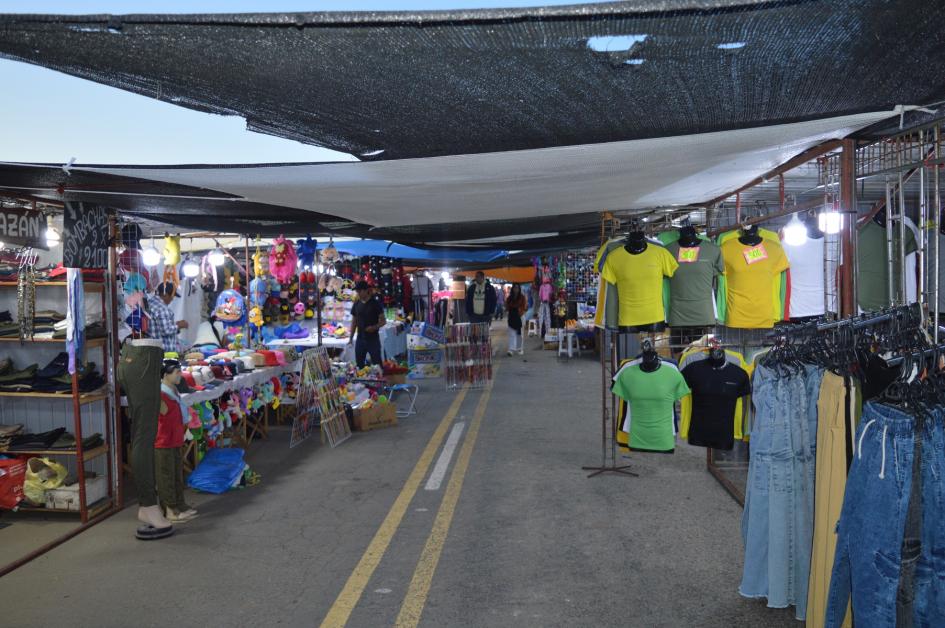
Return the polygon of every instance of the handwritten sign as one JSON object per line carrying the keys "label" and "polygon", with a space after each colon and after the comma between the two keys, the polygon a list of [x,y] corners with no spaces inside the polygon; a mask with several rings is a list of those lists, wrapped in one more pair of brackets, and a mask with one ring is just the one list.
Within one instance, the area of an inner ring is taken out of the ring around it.
{"label": "handwritten sign", "polygon": [[762,243],[750,248],[748,248],[743,250],[743,254],[748,265],[763,261],[769,257],[763,243]]}
{"label": "handwritten sign", "polygon": [[0,210],[0,241],[9,244],[35,248],[48,249],[45,239],[46,221],[42,213],[38,211],[20,209],[7,208]]}
{"label": "handwritten sign", "polygon": [[107,268],[109,243],[108,211],[105,207],[77,202],[68,202],[64,211],[63,250],[63,266],[69,268],[95,269]]}
{"label": "handwritten sign", "polygon": [[683,263],[695,263],[699,260],[700,247],[684,247],[680,246],[678,253],[678,262]]}

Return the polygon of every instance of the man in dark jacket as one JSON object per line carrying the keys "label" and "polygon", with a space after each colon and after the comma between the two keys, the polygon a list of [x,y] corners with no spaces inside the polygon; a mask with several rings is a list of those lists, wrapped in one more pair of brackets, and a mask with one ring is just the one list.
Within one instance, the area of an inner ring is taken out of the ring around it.
{"label": "man in dark jacket", "polygon": [[497,295],[494,287],[486,280],[483,271],[476,272],[475,280],[466,289],[466,312],[470,323],[490,323],[496,309]]}

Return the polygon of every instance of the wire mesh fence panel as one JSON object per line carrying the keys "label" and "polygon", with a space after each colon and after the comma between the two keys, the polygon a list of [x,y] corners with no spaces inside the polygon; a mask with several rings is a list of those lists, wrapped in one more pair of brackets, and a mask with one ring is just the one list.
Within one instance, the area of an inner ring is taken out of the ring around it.
{"label": "wire mesh fence panel", "polygon": [[303,365],[299,390],[296,402],[296,413],[291,434],[290,447],[294,447],[312,435],[319,425],[329,446],[333,448],[351,437],[350,427],[348,423],[341,393],[331,372],[331,362],[325,346],[306,350],[302,355]]}

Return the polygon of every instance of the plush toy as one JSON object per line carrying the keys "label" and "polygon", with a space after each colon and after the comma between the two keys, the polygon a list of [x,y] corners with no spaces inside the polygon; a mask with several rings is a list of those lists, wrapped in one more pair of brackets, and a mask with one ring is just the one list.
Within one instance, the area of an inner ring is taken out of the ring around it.
{"label": "plush toy", "polygon": [[250,309],[249,314],[249,322],[253,325],[257,327],[263,326],[264,322],[262,311],[259,306],[255,306]]}
{"label": "plush toy", "polygon": [[249,283],[249,296],[250,304],[254,306],[262,306],[269,295],[269,282],[263,278],[258,276]]}
{"label": "plush toy", "polygon": [[317,248],[317,242],[309,235],[307,238],[298,240],[296,251],[302,270],[311,269],[315,268]]}
{"label": "plush toy", "polygon": [[270,253],[270,271],[275,278],[281,283],[287,283],[297,271],[298,261],[297,255],[293,243],[280,235],[275,241]]}
{"label": "plush toy", "polygon": [[175,266],[181,261],[180,248],[180,235],[170,236],[165,233],[164,242],[164,264],[167,266]]}
{"label": "plush toy", "polygon": [[270,274],[270,257],[268,252],[262,251],[258,248],[252,257],[254,265],[254,273],[256,277],[264,277]]}

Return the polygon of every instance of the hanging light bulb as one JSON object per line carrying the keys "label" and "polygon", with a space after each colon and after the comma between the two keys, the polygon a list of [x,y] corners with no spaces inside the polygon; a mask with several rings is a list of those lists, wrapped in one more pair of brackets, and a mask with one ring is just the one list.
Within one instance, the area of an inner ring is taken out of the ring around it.
{"label": "hanging light bulb", "polygon": [[221,248],[217,247],[211,251],[208,255],[208,259],[211,264],[216,267],[222,266],[225,261],[225,253]]}
{"label": "hanging light bulb", "polygon": [[184,276],[191,279],[198,277],[200,270],[199,265],[195,259],[189,254],[182,265],[182,271]]}
{"label": "hanging light bulb", "polygon": [[156,266],[161,263],[162,258],[161,254],[154,245],[154,240],[152,235],[150,246],[142,251],[142,259],[145,266],[152,267]]}
{"label": "hanging light bulb", "polygon": [[801,246],[806,243],[808,236],[807,228],[795,213],[792,218],[784,228],[784,241],[787,245],[794,246]]}
{"label": "hanging light bulb", "polygon": [[818,225],[821,231],[829,235],[833,235],[839,233],[843,225],[843,215],[835,210],[825,210],[819,214],[818,221]]}
{"label": "hanging light bulb", "polygon": [[59,233],[55,228],[53,217],[49,215],[46,216],[47,227],[44,233],[45,240],[48,247],[55,247],[61,243],[61,237]]}

